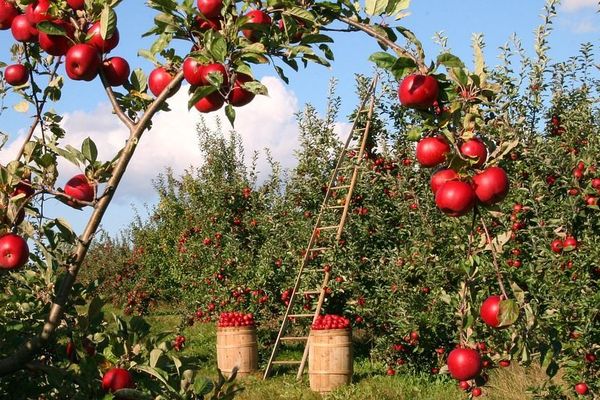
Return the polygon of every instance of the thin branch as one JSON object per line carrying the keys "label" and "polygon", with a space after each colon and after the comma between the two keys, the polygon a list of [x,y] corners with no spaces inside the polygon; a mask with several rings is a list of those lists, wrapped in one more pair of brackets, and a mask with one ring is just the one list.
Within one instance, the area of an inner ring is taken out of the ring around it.
{"label": "thin branch", "polygon": [[503,281],[502,273],[501,273],[495,248],[490,235],[486,224],[484,219],[482,215],[480,215],[480,220],[482,224],[486,237],[486,241],[490,246],[491,251],[493,259],[493,263],[495,270],[498,283],[505,300],[509,298],[506,291]]}
{"label": "thin branch", "polygon": [[364,32],[386,46],[392,49],[396,52],[401,55],[409,58],[413,60],[418,67],[419,71],[424,74],[427,73],[428,69],[423,60],[421,60],[416,57],[411,53],[372,28],[371,26],[361,23],[350,18],[344,17],[338,18],[343,22],[360,30]]}
{"label": "thin branch", "polygon": [[133,130],[135,124],[125,113],[121,107],[118,103],[112,88],[108,83],[103,73],[101,71],[100,75],[102,83],[105,89],[107,95],[115,113],[120,120],[125,124],[130,131]]}

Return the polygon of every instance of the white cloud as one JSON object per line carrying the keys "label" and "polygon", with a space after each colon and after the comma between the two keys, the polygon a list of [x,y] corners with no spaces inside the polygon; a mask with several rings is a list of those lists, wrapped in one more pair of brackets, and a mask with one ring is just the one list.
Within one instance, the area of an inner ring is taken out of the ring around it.
{"label": "white cloud", "polygon": [[[152,129],[144,134],[115,197],[115,201],[122,204],[127,204],[133,201],[142,202],[152,197],[154,193],[151,182],[166,167],[171,167],[177,175],[192,165],[198,166],[201,162],[201,154],[199,150],[196,127],[202,115],[194,109],[187,111],[188,87],[184,85],[177,94],[169,100],[170,112],[161,112],[154,117]],[[248,105],[237,109],[236,129],[242,138],[248,160],[253,151],[263,152],[263,148],[269,148],[275,160],[279,161],[286,168],[294,165],[293,151],[297,146],[298,129],[294,114],[298,109],[298,102],[295,94],[278,79],[274,77],[264,77],[261,82],[269,88],[269,96],[258,96]],[[111,107],[107,103],[103,103],[91,112],[72,112],[64,115],[63,126],[67,133],[63,146],[68,144],[80,149],[82,141],[89,136],[97,145],[100,159],[108,160],[124,145],[129,133],[112,113]],[[76,167],[63,160],[59,166],[60,175],[58,185],[62,185],[71,176],[79,172]],[[6,162],[14,157],[22,141],[18,138],[2,149],[0,161]],[[222,109],[216,113],[206,114],[205,119],[208,126],[216,126],[216,116],[221,119],[224,132],[231,129]],[[258,169],[269,173],[264,155]]]}
{"label": "white cloud", "polygon": [[562,3],[562,9],[568,12],[574,12],[586,8],[598,8],[600,4],[598,0],[564,0]]}

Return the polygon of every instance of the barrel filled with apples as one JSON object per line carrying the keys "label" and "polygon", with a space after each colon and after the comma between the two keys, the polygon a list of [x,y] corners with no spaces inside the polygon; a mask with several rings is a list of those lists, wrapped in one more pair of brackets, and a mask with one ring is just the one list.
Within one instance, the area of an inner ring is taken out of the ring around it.
{"label": "barrel filled with apples", "polygon": [[353,375],[353,360],[352,337],[349,319],[336,315],[321,315],[313,323],[309,339],[309,377],[311,390],[321,393],[328,393],[340,386],[350,383]]}
{"label": "barrel filled with apples", "polygon": [[256,329],[253,315],[239,312],[223,312],[220,317],[217,328],[217,364],[222,373],[227,377],[231,376],[234,367],[238,368],[237,376],[242,377],[250,375],[258,370],[258,350]]}

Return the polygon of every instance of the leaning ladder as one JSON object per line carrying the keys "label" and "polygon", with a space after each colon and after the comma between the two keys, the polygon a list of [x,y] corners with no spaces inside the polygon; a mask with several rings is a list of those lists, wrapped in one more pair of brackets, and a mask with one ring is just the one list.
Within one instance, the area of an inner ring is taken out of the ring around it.
{"label": "leaning ladder", "polygon": [[[289,298],[287,308],[265,371],[263,379],[268,378],[274,365],[299,365],[296,379],[301,379],[308,357],[309,349],[308,336],[285,336],[290,321],[305,318],[312,318],[313,323],[320,314],[324,302],[331,273],[330,269],[324,269],[306,268],[314,255],[322,253],[332,248],[318,244],[321,234],[328,232],[335,232],[335,243],[339,243],[347,219],[354,189],[358,180],[360,169],[360,165],[363,159],[371,125],[371,121],[375,104],[375,93],[378,77],[375,76],[356,113],[353,124],[343,149],[340,154],[333,172],[323,201],[310,238],[302,259],[296,279]],[[322,283],[318,289],[301,291],[301,295],[319,295],[315,310],[309,313],[296,313],[293,309],[304,275],[316,272],[324,272]],[[283,342],[305,343],[302,360],[275,360]],[[344,182],[345,175],[350,170],[352,175],[348,184],[339,184]],[[345,193],[341,201],[333,202],[339,193]],[[326,216],[335,218],[336,223],[326,223]]]}

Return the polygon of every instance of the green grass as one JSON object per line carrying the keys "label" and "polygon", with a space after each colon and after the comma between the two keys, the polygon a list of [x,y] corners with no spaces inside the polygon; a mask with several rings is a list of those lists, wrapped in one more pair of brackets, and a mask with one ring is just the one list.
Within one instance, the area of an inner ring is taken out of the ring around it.
{"label": "green grass", "polygon": [[[382,363],[374,362],[365,357],[355,359],[353,380],[351,384],[340,388],[327,395],[321,395],[310,390],[307,373],[299,383],[295,378],[295,369],[284,370],[276,369],[273,377],[263,381],[260,371],[252,376],[238,379],[238,383],[245,390],[235,398],[242,400],[310,400],[317,399],[340,400],[405,400],[413,399],[428,400],[449,400],[468,399],[467,395],[459,390],[455,381],[444,375],[417,374],[400,370],[395,376],[385,376],[386,367]],[[526,392],[532,385],[541,385],[546,377],[539,367],[524,368],[516,366],[491,370],[489,384],[484,386],[482,399],[497,400],[517,400],[534,398]],[[197,369],[206,376],[214,379],[216,375],[216,330],[214,324],[196,324],[190,327],[186,326],[181,333],[187,337],[186,346],[179,356],[183,359],[193,360]],[[175,331],[181,320],[177,314],[163,309],[146,318],[150,324],[152,332]],[[300,349],[295,352],[291,351],[280,356],[287,359],[300,359]],[[263,368],[269,353],[269,349],[261,349],[260,354]],[[106,311],[116,311],[107,307]]]}

